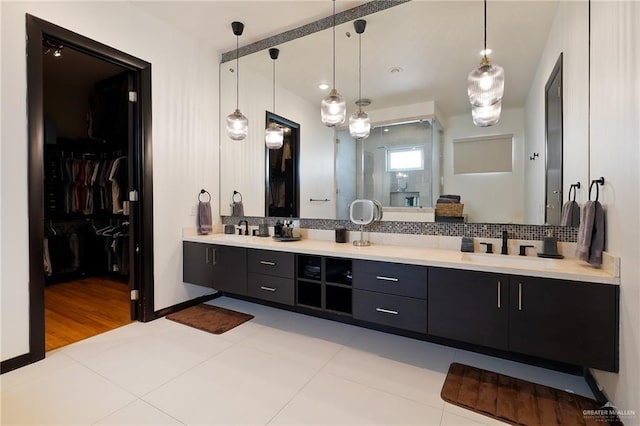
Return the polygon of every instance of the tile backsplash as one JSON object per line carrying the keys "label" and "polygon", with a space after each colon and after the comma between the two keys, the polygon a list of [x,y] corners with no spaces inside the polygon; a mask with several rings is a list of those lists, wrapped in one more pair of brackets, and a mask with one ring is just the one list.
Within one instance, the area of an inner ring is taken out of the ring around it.
{"label": "tile backsplash", "polygon": [[[367,226],[366,230],[370,232],[404,234],[450,236],[458,237],[467,236],[481,238],[500,238],[503,230],[507,230],[510,239],[527,240],[542,240],[550,233],[556,237],[561,242],[576,242],[578,227],[573,227],[538,225],[514,224],[472,223],[415,222],[393,221],[382,221]],[[347,220],[315,219],[300,219],[300,227],[307,229],[330,230],[341,227],[351,230],[359,230],[358,226]],[[252,227],[265,222],[271,226],[275,224],[277,220],[290,220],[290,218],[236,217],[222,216],[222,224],[228,224],[237,225],[240,220],[246,219]]]}

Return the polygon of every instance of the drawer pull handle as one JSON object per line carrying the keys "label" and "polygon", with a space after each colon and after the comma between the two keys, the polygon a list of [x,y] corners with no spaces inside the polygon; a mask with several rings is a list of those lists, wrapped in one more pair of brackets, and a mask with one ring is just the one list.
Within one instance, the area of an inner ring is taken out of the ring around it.
{"label": "drawer pull handle", "polygon": [[277,290],[276,288],[264,286],[261,286],[260,289],[263,290],[271,292],[276,292]]}
{"label": "drawer pull handle", "polygon": [[501,281],[498,281],[497,284],[497,308],[500,309],[501,307]]}
{"label": "drawer pull handle", "polygon": [[398,282],[399,280],[398,278],[382,276],[376,276],[376,279],[386,281],[394,282]]}
{"label": "drawer pull handle", "polygon": [[376,311],[382,313],[388,314],[397,315],[400,313],[397,311],[381,308],[376,308]]}
{"label": "drawer pull handle", "polygon": [[262,260],[261,259],[260,264],[270,266],[275,266],[276,264],[276,262]]}

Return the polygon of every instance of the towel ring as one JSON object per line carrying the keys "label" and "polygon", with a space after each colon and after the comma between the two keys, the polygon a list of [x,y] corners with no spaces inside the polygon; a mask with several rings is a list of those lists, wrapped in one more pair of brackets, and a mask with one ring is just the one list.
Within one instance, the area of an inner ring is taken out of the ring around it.
{"label": "towel ring", "polygon": [[[236,202],[242,202],[242,194],[239,192],[235,190],[233,192],[232,200],[234,203]],[[236,195],[240,196],[238,201],[236,199]]]}
{"label": "towel ring", "polygon": [[576,182],[578,183],[572,184],[570,185],[569,196],[569,200],[571,197],[571,192],[573,189],[573,197],[572,201],[575,202],[577,194],[577,188],[578,190],[581,186],[580,182]]}
{"label": "towel ring", "polygon": [[198,201],[200,202],[204,201],[201,198],[202,195],[205,194],[208,196],[208,200],[205,202],[210,202],[211,200],[211,196],[209,192],[204,189],[201,189],[200,193],[198,195]]}
{"label": "towel ring", "polygon": [[596,196],[595,201],[598,201],[599,197],[599,187],[600,185],[604,185],[605,181],[603,176],[598,179],[594,180],[592,180],[589,189],[589,200],[591,200],[591,191],[594,185],[595,185],[596,189]]}

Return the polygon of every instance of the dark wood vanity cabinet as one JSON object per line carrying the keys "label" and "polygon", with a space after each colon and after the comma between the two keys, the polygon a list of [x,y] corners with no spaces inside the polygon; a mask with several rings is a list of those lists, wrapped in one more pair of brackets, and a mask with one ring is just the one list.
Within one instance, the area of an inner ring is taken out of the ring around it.
{"label": "dark wood vanity cabinet", "polygon": [[608,371],[617,371],[618,347],[618,323],[619,287],[614,285],[573,282],[541,278],[512,276],[510,282],[509,347],[511,351],[557,361],[596,368]]}
{"label": "dark wood vanity cabinet", "polygon": [[212,288],[224,292],[242,295],[247,295],[247,250],[243,248],[185,241],[183,245],[183,281],[189,283]]}
{"label": "dark wood vanity cabinet", "polygon": [[483,346],[504,350],[508,348],[509,277],[504,275],[472,271],[437,268],[429,268],[428,311],[428,334]]}
{"label": "dark wood vanity cabinet", "polygon": [[288,305],[294,305],[295,301],[295,285],[294,281],[295,269],[295,255],[292,253],[253,249],[248,249],[248,296],[272,302]]}
{"label": "dark wood vanity cabinet", "polygon": [[233,295],[241,295],[270,302],[336,314],[362,321],[423,334],[427,338],[441,338],[562,363],[611,371],[618,371],[619,286],[591,283],[414,265],[245,248],[204,243],[183,242],[184,258],[183,278],[185,282],[208,287]]}
{"label": "dark wood vanity cabinet", "polygon": [[431,335],[570,364],[596,368],[608,371],[617,371],[618,331],[618,286],[603,284],[574,282],[554,279],[505,275],[472,271],[437,268],[429,268],[428,320],[428,334]]}
{"label": "dark wood vanity cabinet", "polygon": [[421,266],[359,260],[353,260],[353,318],[402,329],[423,333],[427,333],[427,290],[428,268]]}

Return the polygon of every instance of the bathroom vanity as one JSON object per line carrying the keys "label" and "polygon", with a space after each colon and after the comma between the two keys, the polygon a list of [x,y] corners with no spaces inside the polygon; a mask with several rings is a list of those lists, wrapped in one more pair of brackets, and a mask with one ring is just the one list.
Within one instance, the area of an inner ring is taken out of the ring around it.
{"label": "bathroom vanity", "polygon": [[268,303],[275,306],[418,338],[482,351],[494,350],[498,353],[610,371],[618,371],[618,330],[619,278],[609,270],[592,268],[577,260],[461,253],[456,251],[430,248],[377,245],[363,247],[318,240],[303,240],[292,243],[279,243],[267,238],[215,234],[184,238],[184,281],[213,288],[226,294]]}

